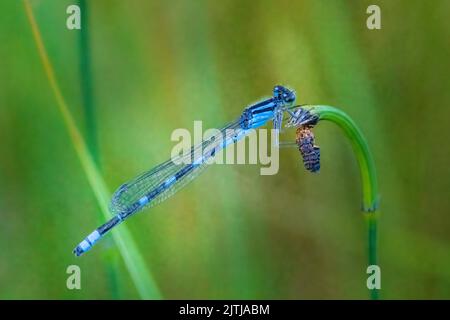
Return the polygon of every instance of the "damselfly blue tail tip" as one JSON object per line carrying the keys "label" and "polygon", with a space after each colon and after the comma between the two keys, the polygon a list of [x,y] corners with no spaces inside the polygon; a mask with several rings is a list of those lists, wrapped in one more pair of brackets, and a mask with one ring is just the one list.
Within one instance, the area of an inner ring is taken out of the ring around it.
{"label": "damselfly blue tail tip", "polygon": [[97,229],[90,234],[80,243],[78,245],[73,251],[73,253],[77,256],[79,256],[91,249],[91,247],[102,237]]}
{"label": "damselfly blue tail tip", "polygon": [[78,245],[73,251],[73,253],[76,254],[74,255],[78,257],[82,255],[85,251]]}

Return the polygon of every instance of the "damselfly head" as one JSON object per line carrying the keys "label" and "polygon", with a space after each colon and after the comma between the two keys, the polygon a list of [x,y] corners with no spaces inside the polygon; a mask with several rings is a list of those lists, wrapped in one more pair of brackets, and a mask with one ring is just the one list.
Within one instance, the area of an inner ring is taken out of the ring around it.
{"label": "damselfly head", "polygon": [[286,104],[290,104],[294,102],[296,98],[295,92],[283,86],[279,85],[277,85],[276,87],[275,85],[273,92],[274,96]]}

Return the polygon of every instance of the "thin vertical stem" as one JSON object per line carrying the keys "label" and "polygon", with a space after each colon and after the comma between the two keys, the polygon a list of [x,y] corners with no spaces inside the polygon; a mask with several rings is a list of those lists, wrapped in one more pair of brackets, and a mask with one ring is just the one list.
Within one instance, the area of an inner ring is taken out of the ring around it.
{"label": "thin vertical stem", "polygon": [[[96,121],[93,80],[91,64],[90,33],[89,21],[90,11],[87,0],[78,0],[81,13],[81,29],[78,33],[79,47],[79,59],[80,85],[85,124],[85,134],[87,146],[97,167],[101,170],[101,163]],[[119,277],[117,271],[118,268],[117,253],[112,251],[106,251],[101,254],[107,276],[109,287],[113,298],[116,299],[120,298],[119,287]],[[98,210],[98,219],[99,223],[104,222],[102,212]]]}
{"label": "thin vertical stem", "polygon": [[[376,213],[369,213],[366,217],[368,232],[368,261],[369,265],[377,265],[378,261],[377,252],[377,231],[378,223]],[[372,300],[379,300],[379,289],[372,289],[370,293]]]}
{"label": "thin vertical stem", "polygon": [[89,13],[90,15],[88,4],[86,0],[79,0],[79,5],[81,13],[81,28],[78,39],[79,39],[80,73],[81,82],[80,83],[83,101],[83,105],[86,127],[86,142],[97,165],[100,166],[99,152],[97,135],[95,107],[93,97],[93,87],[91,63],[90,37],[89,24]]}

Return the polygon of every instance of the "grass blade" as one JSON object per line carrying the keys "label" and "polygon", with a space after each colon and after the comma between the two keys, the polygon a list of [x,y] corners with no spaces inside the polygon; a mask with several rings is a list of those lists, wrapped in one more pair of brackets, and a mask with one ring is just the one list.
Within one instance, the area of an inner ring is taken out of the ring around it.
{"label": "grass blade", "polygon": [[[96,198],[105,219],[109,219],[111,217],[108,206],[109,202],[110,194],[102,177],[87,147],[61,92],[55,76],[54,71],[49,59],[38,27],[29,0],[23,0],[27,17],[29,21],[39,54],[41,60],[43,64],[46,75],[57,102],[57,106],[62,116],[69,135],[87,178]],[[127,268],[139,294],[142,299],[161,299],[161,294],[151,274],[147,268],[143,258],[138,250],[134,241],[126,226],[123,225],[112,232],[115,241],[118,247]]]}
{"label": "grass blade", "polygon": [[86,141],[89,149],[98,167],[100,167],[100,155],[98,145],[97,132],[95,116],[95,106],[93,97],[93,93],[91,61],[90,38],[89,29],[89,9],[86,0],[79,0],[80,9],[83,14],[82,27],[79,33],[79,45],[80,67],[80,76],[81,80],[80,84],[83,101],[84,114],[86,125]]}
{"label": "grass blade", "polygon": [[[101,173],[101,164],[100,153],[97,135],[96,117],[91,62],[90,38],[89,23],[90,9],[86,0],[79,0],[78,3],[83,16],[81,20],[81,29],[78,33],[79,46],[79,57],[80,85],[84,115],[85,127],[85,135],[87,146],[96,164]],[[107,274],[108,283],[112,298],[116,299],[120,298],[119,276],[117,272],[118,268],[118,252],[115,250],[109,250],[101,253],[101,257]],[[104,220],[103,214],[97,210],[98,224],[102,224]]]}

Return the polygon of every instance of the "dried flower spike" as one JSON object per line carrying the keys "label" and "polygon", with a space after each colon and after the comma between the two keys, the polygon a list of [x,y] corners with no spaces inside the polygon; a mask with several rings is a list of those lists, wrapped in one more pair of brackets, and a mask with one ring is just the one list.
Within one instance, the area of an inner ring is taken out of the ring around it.
{"label": "dried flower spike", "polygon": [[318,172],[320,169],[320,148],[314,144],[315,140],[314,135],[312,131],[312,126],[307,125],[297,128],[296,133],[296,142],[298,146],[300,152],[302,156],[305,169],[311,172]]}

